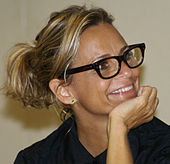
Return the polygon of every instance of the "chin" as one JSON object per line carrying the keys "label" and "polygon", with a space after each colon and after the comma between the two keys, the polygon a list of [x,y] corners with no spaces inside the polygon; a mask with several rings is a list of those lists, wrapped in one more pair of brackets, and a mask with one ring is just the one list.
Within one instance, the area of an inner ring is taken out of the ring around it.
{"label": "chin", "polygon": [[134,98],[137,97],[137,92],[132,92],[134,93],[126,94],[121,94],[113,95],[109,96],[109,101],[112,107],[113,108],[114,108],[120,104],[126,101]]}

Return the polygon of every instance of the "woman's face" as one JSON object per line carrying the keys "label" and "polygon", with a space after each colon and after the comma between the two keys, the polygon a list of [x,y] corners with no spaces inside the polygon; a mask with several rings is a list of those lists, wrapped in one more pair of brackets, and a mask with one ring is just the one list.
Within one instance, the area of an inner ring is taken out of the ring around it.
{"label": "woman's face", "polygon": [[[121,65],[121,70],[119,74],[113,78],[105,80],[106,79],[101,79],[95,71],[96,70],[91,70],[75,74],[73,74],[72,81],[70,85],[71,90],[74,96],[77,101],[76,107],[80,110],[84,110],[92,114],[107,114],[118,105],[123,102],[129,99],[136,97],[139,89],[139,77],[140,73],[138,68],[134,69],[129,69],[123,61]],[[125,41],[116,29],[112,26],[108,24],[100,24],[89,28],[83,32],[80,38],[80,44],[77,57],[72,67],[73,68],[78,67],[84,65],[90,64],[103,58],[109,56],[118,56],[121,48],[127,45]],[[106,56],[102,56],[106,54],[110,54]]]}

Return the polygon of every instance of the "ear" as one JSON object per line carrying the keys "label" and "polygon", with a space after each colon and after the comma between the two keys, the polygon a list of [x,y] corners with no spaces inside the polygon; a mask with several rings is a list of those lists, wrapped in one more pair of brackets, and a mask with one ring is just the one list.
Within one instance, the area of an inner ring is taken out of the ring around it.
{"label": "ear", "polygon": [[51,90],[62,103],[67,104],[72,104],[72,101],[74,98],[71,93],[69,89],[69,86],[65,84],[62,84],[60,80],[56,79],[53,79],[49,82],[49,86]]}

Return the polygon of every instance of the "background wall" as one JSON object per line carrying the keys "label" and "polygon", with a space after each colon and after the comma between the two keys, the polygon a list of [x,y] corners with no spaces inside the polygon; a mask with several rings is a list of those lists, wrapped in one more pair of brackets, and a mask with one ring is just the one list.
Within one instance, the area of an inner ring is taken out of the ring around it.
{"label": "background wall", "polygon": [[[142,79],[142,85],[151,85],[158,88],[158,94],[160,101],[157,112],[157,117],[158,117],[170,125],[170,95],[169,97],[170,89],[170,23],[169,19],[170,15],[170,0],[116,0],[70,0],[4,0],[0,0],[0,85],[2,85],[5,79],[5,67],[7,56],[11,46],[17,42],[24,42],[34,40],[35,36],[46,23],[51,12],[53,11],[62,9],[70,5],[77,4],[84,4],[102,7],[114,15],[116,19],[115,24],[118,29],[126,39],[129,44],[143,42],[145,42],[147,46],[145,62]],[[44,110],[40,111],[25,110],[21,104],[7,98],[0,93],[0,155],[1,153],[0,162],[4,164],[12,163],[15,158],[18,151],[38,140],[42,139],[55,129],[60,123],[55,112],[53,110],[49,111]]]}

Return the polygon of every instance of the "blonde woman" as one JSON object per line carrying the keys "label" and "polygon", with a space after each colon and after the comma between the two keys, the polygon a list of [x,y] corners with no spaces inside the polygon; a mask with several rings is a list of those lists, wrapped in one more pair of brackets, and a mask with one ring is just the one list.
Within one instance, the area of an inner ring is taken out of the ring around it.
{"label": "blonde woman", "polygon": [[7,94],[22,101],[25,106],[30,106],[36,108],[47,108],[51,105],[61,112],[62,119],[64,119],[68,112],[72,115],[55,131],[46,138],[21,151],[18,155],[14,163],[17,164],[68,164],[133,164],[165,164],[170,163],[170,127],[155,117],[154,114],[158,104],[157,92],[156,88],[148,86],[140,86],[140,74],[139,67],[143,62],[144,58],[145,44],[143,43],[128,45],[121,35],[113,25],[113,17],[104,10],[100,8],[87,9],[83,6],[72,6],[64,10],[52,14],[48,23],[37,36],[35,40],[32,44],[23,43],[16,45],[14,51],[9,58],[8,65],[8,77]]}

